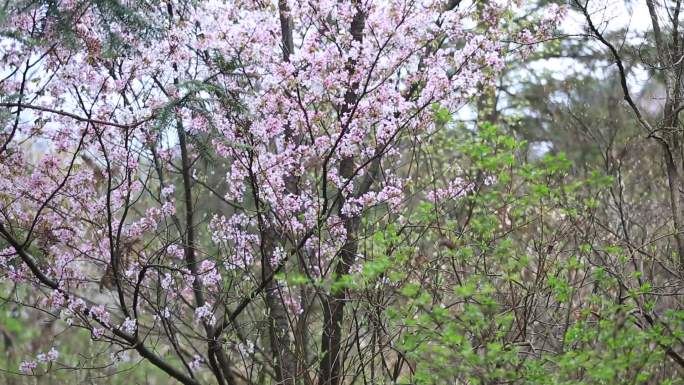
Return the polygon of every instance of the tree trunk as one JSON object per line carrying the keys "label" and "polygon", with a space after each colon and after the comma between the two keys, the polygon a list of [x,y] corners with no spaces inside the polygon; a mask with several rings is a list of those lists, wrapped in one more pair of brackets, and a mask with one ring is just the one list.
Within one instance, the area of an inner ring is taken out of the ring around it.
{"label": "tree trunk", "polygon": [[[343,365],[342,332],[342,324],[344,317],[344,307],[348,292],[344,289],[339,292],[323,297],[322,302],[324,321],[321,345],[322,360],[320,366],[319,385],[340,385],[343,375],[341,369]],[[340,251],[340,259],[335,268],[335,277],[340,277],[349,273],[350,267],[353,262],[358,248],[357,237],[357,232],[360,222],[359,217],[346,217],[340,212],[345,202],[344,192],[340,191],[342,198],[339,202],[339,212],[344,221],[347,236],[347,240]],[[345,96],[345,103],[341,110],[341,116],[347,118],[347,123],[343,122],[342,136],[348,128],[348,122],[354,117],[348,116],[351,112],[351,107],[358,101],[355,91],[359,84],[352,84]],[[362,10],[357,7],[356,13],[352,21],[351,30],[352,39],[361,43],[365,20],[365,15]],[[342,177],[348,179],[353,177],[355,165],[353,157],[347,157],[340,162],[339,173]],[[355,63],[352,58],[347,67],[349,75],[353,75]],[[358,191],[355,195],[361,195],[366,191]],[[371,184],[362,187],[367,191]]]}

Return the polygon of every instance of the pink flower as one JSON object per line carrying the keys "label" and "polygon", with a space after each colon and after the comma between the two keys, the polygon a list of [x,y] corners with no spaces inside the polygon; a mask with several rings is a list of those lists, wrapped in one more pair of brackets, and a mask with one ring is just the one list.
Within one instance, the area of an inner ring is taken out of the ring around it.
{"label": "pink flower", "polygon": [[92,329],[92,334],[94,339],[100,339],[104,336],[105,332],[106,331],[102,328],[96,327]]}
{"label": "pink flower", "polygon": [[135,332],[137,328],[137,320],[133,319],[131,319],[127,317],[124,321],[119,328],[121,330],[131,335],[133,335]]}
{"label": "pink flower", "polygon": [[211,325],[213,325],[216,321],[213,311],[208,303],[207,303],[195,309],[195,322],[205,322]]}
{"label": "pink flower", "polygon": [[203,284],[208,287],[213,287],[221,282],[221,276],[213,261],[208,260],[204,260],[201,264],[199,273],[201,277]]}
{"label": "pink flower", "polygon": [[59,353],[56,349],[52,348],[46,353],[41,353],[36,356],[37,361],[41,363],[48,363],[56,361],[59,355]]}
{"label": "pink flower", "polygon": [[52,291],[51,303],[51,307],[54,309],[59,309],[63,307],[65,302],[65,300],[64,296],[61,291],[57,290]]}
{"label": "pink flower", "polygon": [[19,367],[19,371],[23,373],[29,374],[33,372],[37,367],[37,363],[34,361],[22,361]]}
{"label": "pink flower", "polygon": [[103,305],[99,305],[92,307],[90,310],[90,315],[98,321],[107,326],[108,326],[111,320],[111,316],[109,312],[107,311]]}
{"label": "pink flower", "polygon": [[193,359],[189,364],[189,365],[192,370],[196,370],[200,367],[203,362],[203,360],[199,355],[195,355],[194,354]]}
{"label": "pink flower", "polygon": [[55,362],[59,355],[59,353],[56,349],[52,348],[48,351],[47,356],[47,358],[46,356],[48,362]]}

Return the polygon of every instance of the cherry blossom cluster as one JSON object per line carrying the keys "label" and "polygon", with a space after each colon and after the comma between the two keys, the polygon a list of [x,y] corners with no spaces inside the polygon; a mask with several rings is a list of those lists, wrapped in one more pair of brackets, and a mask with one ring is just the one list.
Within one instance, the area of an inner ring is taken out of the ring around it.
{"label": "cherry blossom cluster", "polygon": [[[435,105],[453,115],[485,87],[494,84],[508,56],[505,40],[516,35],[527,45],[548,37],[563,15],[563,9],[550,7],[538,30],[518,32],[505,26],[514,2],[499,1],[447,9],[443,1],[286,1],[285,11],[277,1],[198,2],[164,1],[158,7],[141,2],[130,10],[154,28],[148,35],[122,20],[112,19],[87,1],[57,1],[58,13],[40,5],[12,15],[1,25],[0,90],[3,116],[0,140],[0,279],[49,289],[36,292],[45,307],[69,324],[87,328],[96,340],[114,341],[143,353],[145,328],[174,329],[167,326],[175,319],[188,334],[199,324],[219,328],[231,308],[268,286],[293,319],[303,314],[306,306],[296,288],[277,281],[276,273],[300,269],[313,280],[331,279],[341,251],[356,239],[360,219],[372,212],[398,216],[410,200],[407,149],[442,127],[434,119]],[[433,201],[455,199],[471,191],[471,184],[457,177],[426,195]],[[195,355],[187,357],[191,371],[212,360]],[[285,47],[282,19],[289,19],[292,48]],[[28,374],[37,368],[36,361],[27,361],[19,368]],[[67,23],[71,33],[69,42],[59,34],[59,26]],[[54,362],[58,353],[52,349],[37,361]]]}
{"label": "cherry blossom cluster", "polygon": [[48,352],[44,353],[40,353],[36,355],[36,360],[26,361],[21,362],[19,367],[19,371],[23,373],[31,373],[37,369],[39,363],[44,364],[52,363],[56,361],[59,356],[59,352],[55,348],[51,348]]}

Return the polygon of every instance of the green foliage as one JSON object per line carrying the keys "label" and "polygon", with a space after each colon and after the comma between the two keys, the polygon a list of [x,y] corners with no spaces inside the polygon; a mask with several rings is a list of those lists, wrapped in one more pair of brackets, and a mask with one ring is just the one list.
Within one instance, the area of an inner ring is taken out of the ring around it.
{"label": "green foliage", "polygon": [[[494,176],[496,183],[478,185],[471,193],[449,202],[417,202],[409,223],[439,223],[439,228],[456,230],[451,242],[455,246],[444,251],[433,245],[431,263],[417,265],[418,271],[410,274],[396,286],[396,292],[402,299],[385,311],[391,324],[402,332],[398,346],[414,365],[412,374],[405,374],[398,383],[434,384],[455,383],[483,384],[504,383],[537,384],[638,384],[649,382],[666,356],[664,347],[672,345],[674,336],[666,337],[655,328],[642,328],[633,305],[615,303],[614,293],[621,288],[619,282],[605,270],[587,263],[593,253],[599,252],[618,263],[627,264],[626,251],[616,245],[582,243],[573,253],[554,249],[569,223],[583,222],[598,205],[600,195],[612,182],[611,178],[594,171],[585,179],[568,180],[573,164],[563,153],[548,154],[536,162],[519,161],[526,150],[526,144],[502,133],[495,125],[485,125],[476,134],[458,143],[460,173],[477,182],[485,175]],[[365,265],[361,275],[371,280],[390,271],[405,269],[409,261],[399,261],[381,253]],[[559,343],[555,346],[537,346],[534,335],[521,335],[521,322],[532,322],[540,333],[557,334]],[[370,241],[374,250],[387,250],[396,239],[396,233],[391,230],[375,234]],[[541,301],[558,312],[544,315],[543,321],[530,317],[535,301]],[[596,284],[593,295],[577,282],[588,273]],[[651,287],[646,282],[629,293],[635,300],[648,293]],[[589,301],[590,309],[576,306],[580,296]],[[663,378],[664,383],[682,383],[672,372],[672,378]],[[681,326],[682,314],[672,312],[671,316]],[[436,272],[440,275],[429,280],[422,279]],[[462,214],[468,207],[472,208],[469,217]]]}

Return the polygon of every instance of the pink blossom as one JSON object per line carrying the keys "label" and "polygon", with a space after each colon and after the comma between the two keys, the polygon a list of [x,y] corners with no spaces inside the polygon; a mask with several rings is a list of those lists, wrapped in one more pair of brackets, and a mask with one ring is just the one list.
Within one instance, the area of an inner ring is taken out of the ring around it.
{"label": "pink blossom", "polygon": [[120,329],[125,332],[129,334],[134,334],[137,329],[137,320],[133,319],[131,319],[127,317],[123,322],[119,328]]}
{"label": "pink blossom", "polygon": [[96,327],[92,329],[92,334],[94,339],[100,339],[104,336],[105,332],[104,328]]}
{"label": "pink blossom", "polygon": [[207,302],[201,306],[195,309],[195,322],[205,322],[209,324],[209,325],[213,325],[216,321],[213,311],[211,307]]}
{"label": "pink blossom", "polygon": [[36,358],[39,363],[48,363],[56,361],[59,355],[59,353],[55,348],[51,348],[47,353],[39,353],[36,357]]}
{"label": "pink blossom", "polygon": [[28,374],[33,372],[37,367],[37,363],[34,361],[22,361],[19,367],[20,372]]}
{"label": "pink blossom", "polygon": [[90,312],[91,316],[97,320],[105,325],[109,325],[109,324],[111,320],[111,316],[109,312],[107,311],[103,305],[96,305],[98,306],[93,306],[90,310]]}
{"label": "pink blossom", "polygon": [[216,267],[215,263],[209,260],[204,260],[200,265],[200,269],[199,273],[201,277],[203,284],[208,287],[213,287],[221,282],[221,276]]}

